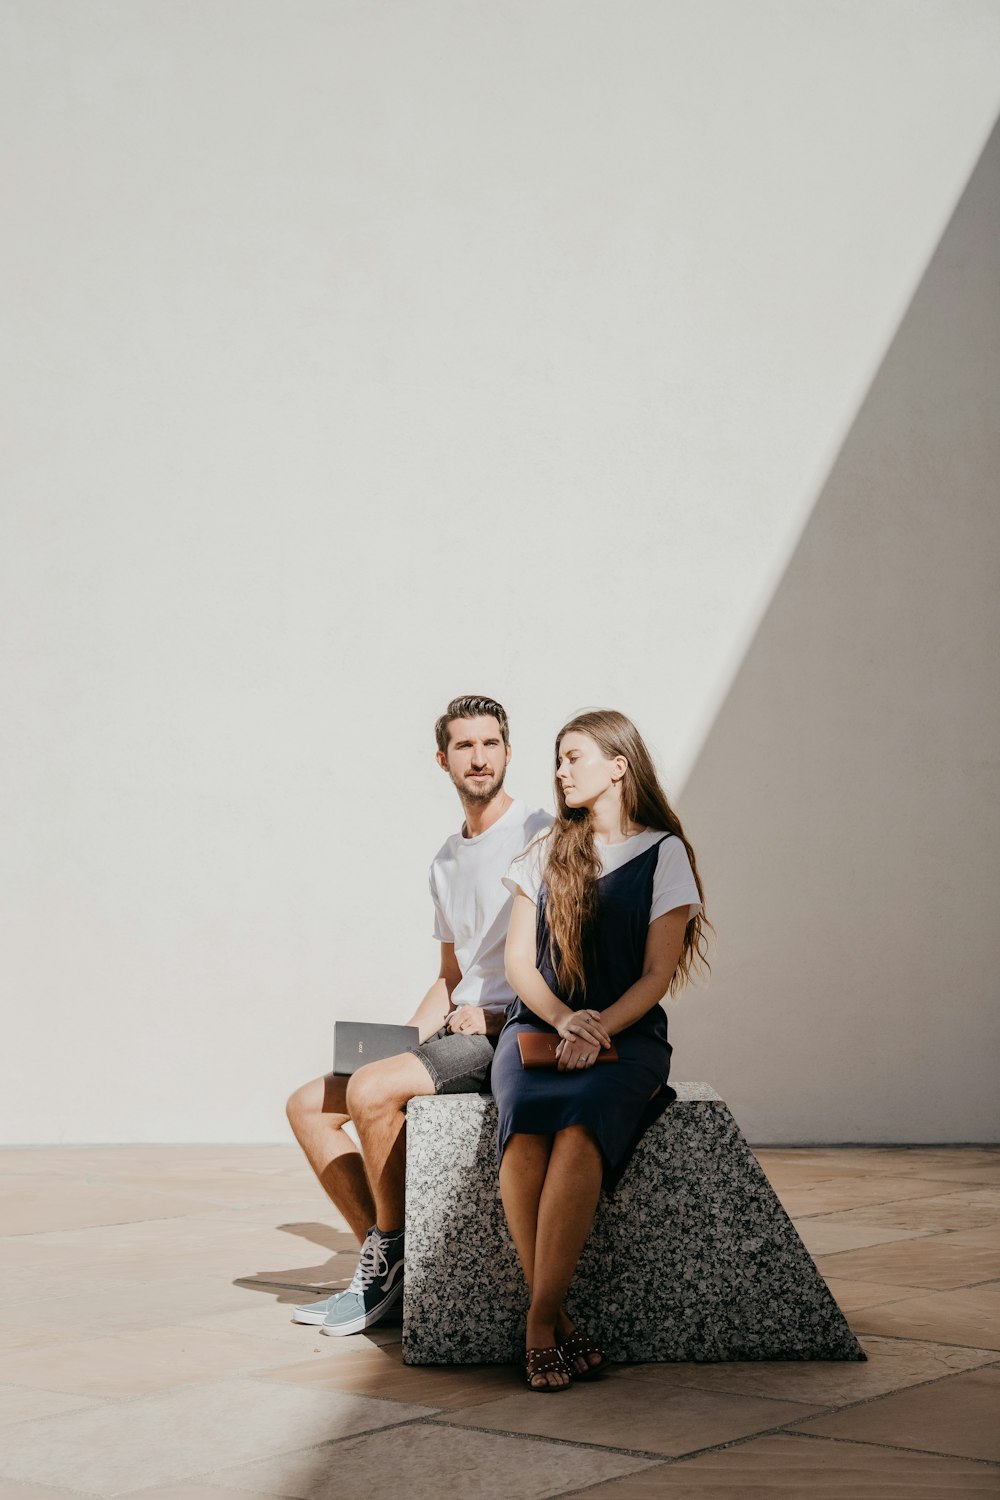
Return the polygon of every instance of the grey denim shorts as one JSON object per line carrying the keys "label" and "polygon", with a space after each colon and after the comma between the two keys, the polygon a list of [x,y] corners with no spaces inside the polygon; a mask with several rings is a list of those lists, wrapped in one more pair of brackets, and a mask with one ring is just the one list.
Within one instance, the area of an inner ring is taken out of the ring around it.
{"label": "grey denim shorts", "polygon": [[434,1084],[436,1094],[457,1093],[476,1093],[486,1089],[498,1037],[452,1033],[443,1028],[423,1043],[409,1049],[425,1066]]}

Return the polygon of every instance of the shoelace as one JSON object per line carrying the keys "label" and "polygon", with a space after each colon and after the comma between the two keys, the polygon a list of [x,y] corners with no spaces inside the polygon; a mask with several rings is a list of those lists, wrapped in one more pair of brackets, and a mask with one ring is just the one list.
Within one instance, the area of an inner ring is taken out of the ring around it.
{"label": "shoelace", "polygon": [[385,1275],[389,1270],[388,1262],[381,1239],[372,1235],[365,1238],[360,1254],[359,1263],[348,1291],[354,1293],[363,1294],[377,1277]]}

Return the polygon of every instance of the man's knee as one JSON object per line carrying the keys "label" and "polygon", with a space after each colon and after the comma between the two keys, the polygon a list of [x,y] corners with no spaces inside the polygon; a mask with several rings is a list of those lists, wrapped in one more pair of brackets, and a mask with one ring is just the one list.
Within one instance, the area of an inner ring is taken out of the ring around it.
{"label": "man's knee", "polygon": [[375,1062],[366,1065],[352,1075],[347,1086],[347,1106],[353,1118],[359,1119],[377,1112],[393,1104],[392,1093],[383,1063]]}
{"label": "man's knee", "polygon": [[286,1105],[286,1113],[293,1130],[304,1122],[323,1112],[324,1096],[324,1078],[314,1079],[295,1090],[288,1099]]}
{"label": "man's knee", "polygon": [[365,1065],[351,1076],[347,1088],[346,1105],[353,1119],[401,1108],[414,1096],[434,1093],[434,1085],[426,1068],[414,1054],[408,1053]]}

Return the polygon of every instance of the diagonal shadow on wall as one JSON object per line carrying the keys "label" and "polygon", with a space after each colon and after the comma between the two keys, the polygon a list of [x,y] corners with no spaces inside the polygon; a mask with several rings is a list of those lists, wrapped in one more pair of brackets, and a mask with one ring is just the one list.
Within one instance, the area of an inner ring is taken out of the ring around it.
{"label": "diagonal shadow on wall", "polygon": [[998,689],[1000,513],[1000,126],[993,131],[840,454],[686,786],[681,809],[699,855],[719,942],[711,988],[671,1008],[676,1077],[709,1079],[728,1100],[751,1139],[761,1142],[997,1140],[995,1062],[1000,1046],[1000,947],[995,909],[1000,873],[1000,700]]}

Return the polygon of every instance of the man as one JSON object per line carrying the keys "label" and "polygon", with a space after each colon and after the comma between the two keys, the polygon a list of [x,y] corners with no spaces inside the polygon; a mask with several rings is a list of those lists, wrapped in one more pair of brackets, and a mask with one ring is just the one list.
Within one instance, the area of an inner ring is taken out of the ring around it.
{"label": "man", "polygon": [[[331,1074],[303,1086],[288,1100],[287,1113],[293,1130],[323,1188],[362,1244],[359,1265],[349,1289],[324,1301],[295,1308],[294,1321],[321,1325],[325,1334],[346,1336],[381,1320],[402,1295],[406,1103],[418,1095],[480,1091],[487,1080],[495,1046],[513,995],[504,975],[504,948],[512,898],[500,882],[511,860],[552,823],[550,815],[512,798],[503,788],[511,753],[507,715],[496,700],[470,694],[453,700],[436,723],[437,762],[455,784],[465,813],[463,828],[447,840],[430,867],[430,887],[441,954],[439,973],[408,1024],[419,1027],[420,1044],[407,1053],[362,1067],[350,1078]],[[352,1120],[362,1145],[363,1158],[343,1127]]]}

